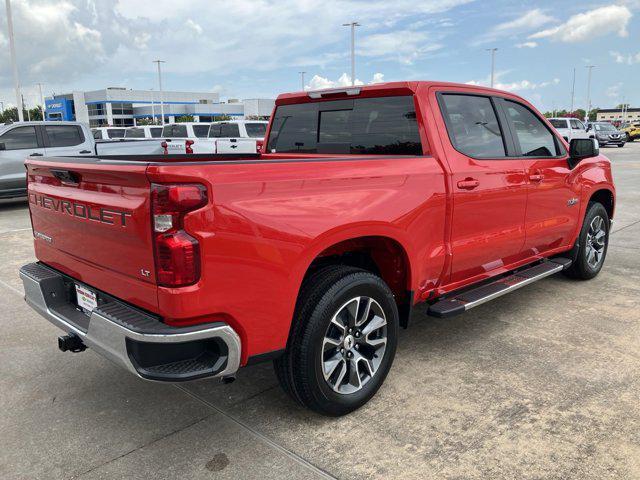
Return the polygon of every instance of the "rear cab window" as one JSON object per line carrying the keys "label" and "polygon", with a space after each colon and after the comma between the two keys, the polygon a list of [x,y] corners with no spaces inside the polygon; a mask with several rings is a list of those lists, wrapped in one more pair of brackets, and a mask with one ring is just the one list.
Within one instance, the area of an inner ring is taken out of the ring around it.
{"label": "rear cab window", "polygon": [[200,138],[206,138],[208,135],[209,130],[210,126],[206,124],[202,125],[194,125],[193,128],[194,133],[195,137]]}
{"label": "rear cab window", "polygon": [[568,120],[558,119],[550,119],[549,121],[554,128],[560,128],[564,129],[568,128],[567,121]]}
{"label": "rear cab window", "polygon": [[187,129],[186,125],[172,124],[174,125],[167,125],[163,128],[162,133],[162,137],[167,138],[187,138]]}
{"label": "rear cab window", "polygon": [[361,154],[422,155],[422,148],[413,96],[400,96],[321,101],[289,105],[281,105],[276,108],[266,150],[272,153],[345,154]]}
{"label": "rear cab window", "polygon": [[265,138],[266,132],[267,124],[263,123],[245,123],[245,127],[248,137],[253,138]]}
{"label": "rear cab window", "polygon": [[143,129],[139,128],[130,128],[132,129],[127,129],[125,134],[125,138],[145,138],[145,133]]}
{"label": "rear cab window", "polygon": [[150,128],[151,137],[154,138],[160,138],[162,135],[163,128],[161,127],[154,127]]}
{"label": "rear cab window", "polygon": [[123,129],[107,129],[107,133],[109,138],[111,139],[116,138],[124,138],[125,134],[125,130]]}

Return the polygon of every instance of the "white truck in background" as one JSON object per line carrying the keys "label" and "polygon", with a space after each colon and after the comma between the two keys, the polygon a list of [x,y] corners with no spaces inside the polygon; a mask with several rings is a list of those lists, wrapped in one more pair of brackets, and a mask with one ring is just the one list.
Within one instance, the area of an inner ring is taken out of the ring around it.
{"label": "white truck in background", "polygon": [[549,118],[549,121],[552,125],[568,143],[575,138],[591,138],[594,136],[588,132],[587,133],[586,127],[583,122],[575,118],[565,117],[560,117],[556,118]]}
{"label": "white truck in background", "polygon": [[0,198],[20,197],[26,195],[26,176],[24,164],[25,159],[32,157],[90,156],[131,155],[160,155],[164,153],[160,139],[136,140],[128,140],[124,138],[117,140],[95,140],[91,130],[85,124],[77,122],[43,121],[10,123],[0,125]]}
{"label": "white truck in background", "polygon": [[[248,120],[234,120],[228,121],[213,122],[208,130],[207,135],[203,137],[199,135],[194,137],[174,136],[165,135],[165,133],[171,134],[176,133],[174,129],[170,130],[166,126],[162,136],[166,141],[165,153],[174,154],[180,153],[195,154],[248,154],[257,153],[261,147],[265,136],[268,123],[267,121]],[[183,134],[185,129],[181,129],[178,133]],[[174,127],[183,124],[173,124]]]}
{"label": "white truck in background", "polygon": [[126,133],[127,127],[96,127],[91,129],[91,131],[95,140],[111,140],[124,138]]}

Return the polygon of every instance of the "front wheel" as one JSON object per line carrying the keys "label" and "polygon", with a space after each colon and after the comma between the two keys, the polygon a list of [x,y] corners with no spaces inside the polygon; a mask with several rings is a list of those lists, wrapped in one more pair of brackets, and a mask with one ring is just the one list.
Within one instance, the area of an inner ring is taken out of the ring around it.
{"label": "front wheel", "polygon": [[607,211],[601,203],[590,202],[588,206],[583,225],[578,240],[579,247],[576,258],[569,269],[564,272],[570,277],[585,280],[591,279],[598,275],[604,263],[608,246],[610,221]]}
{"label": "front wheel", "polygon": [[617,147],[621,148],[625,146],[625,145],[626,144],[622,143],[617,145],[619,146]]}
{"label": "front wheel", "polygon": [[296,308],[289,342],[285,354],[274,362],[278,378],[285,391],[302,405],[325,415],[337,416],[346,414],[362,406],[373,397],[384,381],[394,359],[397,342],[399,319],[397,308],[392,292],[381,278],[369,272],[346,266],[332,266],[321,269],[304,282]]}

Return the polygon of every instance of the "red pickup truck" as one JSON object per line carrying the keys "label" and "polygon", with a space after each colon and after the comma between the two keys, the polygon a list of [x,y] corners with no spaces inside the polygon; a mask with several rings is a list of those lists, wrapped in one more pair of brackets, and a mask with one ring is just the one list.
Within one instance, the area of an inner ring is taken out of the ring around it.
{"label": "red pickup truck", "polygon": [[473,86],[436,82],[398,82],[369,86],[279,95],[261,155],[221,155],[39,158],[27,160],[28,193],[37,262],[21,268],[27,304],[68,334],[58,338],[61,350],[82,351],[88,346],[145,379],[174,382],[209,377],[233,380],[239,367],[273,359],[278,379],[286,391],[301,404],[327,415],[343,415],[366,403],[381,386],[394,360],[399,328],[408,326],[412,308],[421,303],[426,314],[442,318],[454,315],[560,271],[580,280],[597,276],[604,262],[616,197],[609,163],[592,139],[574,139],[569,146],[531,104],[511,93]]}

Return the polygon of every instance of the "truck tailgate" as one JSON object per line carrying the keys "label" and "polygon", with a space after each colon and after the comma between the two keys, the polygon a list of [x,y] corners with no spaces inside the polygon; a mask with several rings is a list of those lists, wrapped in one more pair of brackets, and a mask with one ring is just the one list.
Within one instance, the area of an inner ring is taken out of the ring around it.
{"label": "truck tailgate", "polygon": [[150,221],[150,185],[146,175],[147,162],[109,162],[87,159],[81,162],[63,158],[42,160],[31,160],[27,162],[28,195],[37,259],[89,285],[153,311],[157,310],[157,293]]}

